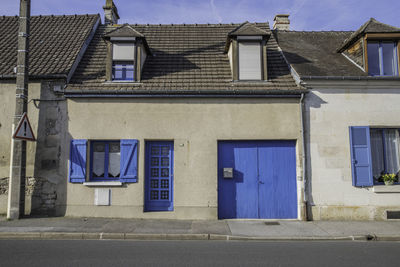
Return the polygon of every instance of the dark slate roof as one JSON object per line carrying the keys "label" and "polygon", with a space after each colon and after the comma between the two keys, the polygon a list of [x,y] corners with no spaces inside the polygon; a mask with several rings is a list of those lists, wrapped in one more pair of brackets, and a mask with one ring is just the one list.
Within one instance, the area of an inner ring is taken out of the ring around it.
{"label": "dark slate roof", "polygon": [[[30,53],[29,57],[30,67],[30,76],[36,76],[59,75],[67,75],[71,68],[81,48],[88,37],[96,22],[99,18],[99,15],[73,15],[69,16],[31,16],[30,47]],[[18,17],[0,16],[0,78],[15,77],[13,70],[16,65],[17,55]]]}
{"label": "dark slate roof", "polygon": [[[268,41],[268,73],[271,81],[249,82],[232,82],[232,78],[228,56],[224,51],[225,44],[228,33],[237,28],[240,24],[201,24],[197,25],[130,25],[136,30],[144,35],[150,48],[152,55],[147,57],[143,68],[142,81],[138,83],[131,83],[105,82],[106,59],[107,49],[102,36],[116,28],[112,26],[99,26],[98,30],[80,63],[66,90],[67,94],[87,92],[97,93],[140,94],[171,94],[178,93],[197,94],[214,93],[235,94],[271,94],[288,93],[297,94],[303,91],[295,83],[273,37]],[[269,31],[269,25],[265,23],[254,24],[265,31]]]}
{"label": "dark slate roof", "polygon": [[337,50],[338,52],[342,52],[348,47],[355,42],[362,36],[365,34],[370,33],[400,33],[400,28],[395,27],[387,24],[382,23],[378,21],[373,18],[372,18],[363,25],[356,31],[349,36]]}
{"label": "dark slate roof", "polygon": [[336,51],[338,47],[342,44],[345,39],[352,35],[353,32],[345,32],[325,31],[321,32],[285,31],[274,31],[274,34],[286,58],[291,65],[302,78],[306,76],[367,76],[367,74],[344,56]]}
{"label": "dark slate roof", "polygon": [[144,35],[137,31],[129,25],[127,24],[125,24],[109,32],[104,36],[106,37],[144,37]]}
{"label": "dark slate roof", "polygon": [[247,22],[245,22],[235,29],[228,34],[230,36],[257,36],[261,35],[263,36],[267,35],[271,35],[271,31],[269,29],[268,31],[261,29],[254,24]]}

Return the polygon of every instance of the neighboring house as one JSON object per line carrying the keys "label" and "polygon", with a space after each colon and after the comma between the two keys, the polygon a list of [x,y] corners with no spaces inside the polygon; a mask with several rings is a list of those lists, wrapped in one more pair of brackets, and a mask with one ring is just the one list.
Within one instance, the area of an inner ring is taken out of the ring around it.
{"label": "neighboring house", "polygon": [[[62,94],[62,90],[71,77],[95,30],[100,21],[100,15],[75,15],[71,16],[31,16],[30,49],[29,59],[30,63],[28,110],[28,115],[38,142],[28,142],[27,149],[27,164],[26,209],[27,213],[54,214],[55,208],[65,197],[66,178],[67,174],[65,165],[68,159],[64,154],[60,141],[66,138],[68,134],[65,122],[68,121],[66,110],[66,102]],[[10,161],[12,126],[15,108],[16,84],[16,76],[14,72],[17,62],[18,17],[0,16],[0,23],[0,162],[0,213],[4,215],[7,211],[8,183],[10,172]]]}
{"label": "neighboring house", "polygon": [[324,31],[320,32],[303,32],[278,30],[274,33],[295,78],[310,90],[305,102],[305,136],[307,161],[306,176],[306,194],[310,219],[319,220],[330,219],[375,220],[400,218],[400,183],[385,187],[380,176],[384,173],[398,174],[400,168],[399,141],[400,118],[397,114],[400,110],[399,44],[400,36],[400,29],[371,19],[355,32]]}
{"label": "neighboring house", "polygon": [[98,27],[95,35],[65,91],[67,117],[62,123],[67,133],[62,141],[60,163],[69,173],[63,177],[68,181],[59,210],[65,209],[65,216],[78,216],[193,219],[243,218],[304,219],[303,188],[301,102],[306,90],[296,84],[271,32],[268,23],[164,25],[117,25],[118,13],[113,1],[107,1],[105,8],[105,24]]}

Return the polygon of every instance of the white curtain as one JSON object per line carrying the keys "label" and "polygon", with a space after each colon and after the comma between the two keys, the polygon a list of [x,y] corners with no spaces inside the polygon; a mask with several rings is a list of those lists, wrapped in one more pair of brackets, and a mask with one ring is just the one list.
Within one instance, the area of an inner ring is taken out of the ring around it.
{"label": "white curtain", "polygon": [[371,144],[372,164],[373,175],[376,179],[380,176],[382,171],[384,171],[384,153],[383,144],[382,131],[380,130],[376,130],[372,129],[370,130]]}
{"label": "white curtain", "polygon": [[387,167],[387,172],[396,174],[399,170],[399,133],[397,129],[386,129],[385,132],[385,149],[386,147],[385,155]]}

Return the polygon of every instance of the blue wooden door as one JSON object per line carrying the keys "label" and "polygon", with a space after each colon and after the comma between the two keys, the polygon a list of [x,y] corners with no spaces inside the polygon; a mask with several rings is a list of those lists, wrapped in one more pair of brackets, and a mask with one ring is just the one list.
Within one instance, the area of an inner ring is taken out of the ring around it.
{"label": "blue wooden door", "polygon": [[[296,164],[295,151],[295,141],[223,141],[218,143],[218,213],[220,219],[233,218],[253,218],[278,219],[297,218]],[[223,168],[233,168],[233,178],[223,178]]]}
{"label": "blue wooden door", "polygon": [[165,141],[152,141],[150,142],[146,142],[146,159],[145,163],[146,167],[145,180],[145,211],[173,211],[173,142]]}

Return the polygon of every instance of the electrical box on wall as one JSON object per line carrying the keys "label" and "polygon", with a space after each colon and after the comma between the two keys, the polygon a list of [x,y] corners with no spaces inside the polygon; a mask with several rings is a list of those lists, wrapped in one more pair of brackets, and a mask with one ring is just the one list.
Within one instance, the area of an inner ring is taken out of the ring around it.
{"label": "electrical box on wall", "polygon": [[111,202],[111,189],[107,188],[96,188],[94,194],[95,194],[94,199],[94,205],[99,206],[110,206]]}
{"label": "electrical box on wall", "polygon": [[226,179],[232,179],[233,177],[233,168],[223,168],[223,177]]}
{"label": "electrical box on wall", "polygon": [[62,93],[63,91],[63,87],[60,85],[54,85],[53,88],[54,92],[57,93]]}

